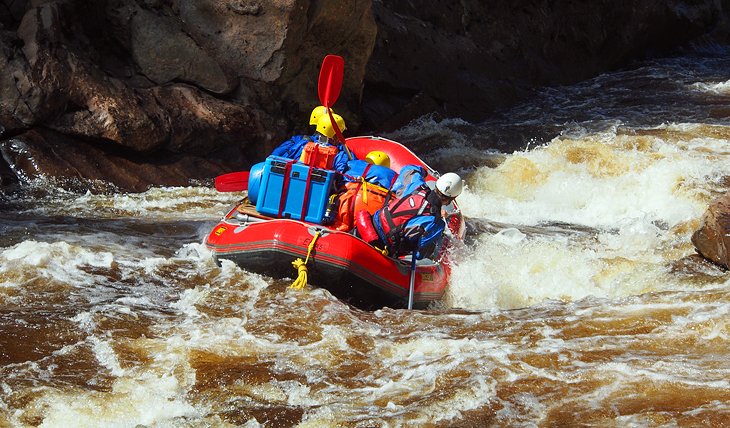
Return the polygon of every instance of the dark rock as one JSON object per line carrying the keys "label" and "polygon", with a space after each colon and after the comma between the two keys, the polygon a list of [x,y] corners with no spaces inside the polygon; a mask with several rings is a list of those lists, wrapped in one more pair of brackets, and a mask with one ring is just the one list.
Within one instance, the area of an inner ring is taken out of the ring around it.
{"label": "dark rock", "polygon": [[157,104],[164,112],[166,121],[171,124],[169,139],[165,147],[172,152],[192,154],[202,156],[221,149],[228,145],[253,146],[258,142],[263,143],[273,138],[271,122],[263,113],[245,106],[224,101],[205,94],[192,87],[183,85],[157,87],[150,90]]}
{"label": "dark rock", "polygon": [[[101,150],[96,144],[67,137],[51,131],[30,131],[7,140],[0,142],[0,154],[9,164],[13,174],[19,182],[26,183],[42,180],[77,191],[105,191],[110,190],[140,192],[154,185],[179,186],[189,185],[195,181],[202,181],[214,176],[223,170],[239,170],[243,168],[241,152],[234,158],[229,151],[227,158],[215,161],[207,158],[164,152],[146,156],[130,156],[125,153]],[[103,177],[104,181],[99,181],[98,177]]]}
{"label": "dark rock", "polygon": [[221,94],[229,92],[236,86],[236,81],[232,76],[228,76],[216,61],[203,49],[198,46],[193,39],[183,32],[178,20],[172,17],[156,14],[150,11],[139,8],[131,14],[130,32],[132,53],[136,64],[140,67],[143,74],[159,85],[177,81],[188,82],[209,91]]}
{"label": "dark rock", "polygon": [[2,0],[0,3],[0,30],[2,27],[9,28],[16,28],[21,19],[29,7],[31,2],[27,0]]}
{"label": "dark rock", "polygon": [[[383,119],[397,114],[423,93],[438,103],[444,115],[474,121],[483,119],[494,110],[507,106],[524,97],[528,88],[576,82],[617,67],[649,53],[661,54],[714,28],[724,19],[723,6],[715,1],[647,1],[641,2],[606,0],[591,2],[524,0],[509,2],[466,0],[444,2],[381,0],[373,2],[378,29],[377,41],[366,73],[362,110],[366,126],[379,127]],[[391,100],[385,112],[383,99]],[[405,124],[399,121],[391,123],[391,127]]]}
{"label": "dark rock", "polygon": [[672,274],[689,276],[696,280],[699,279],[705,279],[709,281],[717,280],[717,278],[726,274],[727,270],[728,269],[707,260],[698,254],[691,254],[669,264],[669,270]]}

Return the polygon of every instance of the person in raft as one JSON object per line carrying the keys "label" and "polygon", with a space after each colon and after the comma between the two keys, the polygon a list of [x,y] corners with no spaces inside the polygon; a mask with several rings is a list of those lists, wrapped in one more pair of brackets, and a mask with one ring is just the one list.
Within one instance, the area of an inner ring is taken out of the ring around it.
{"label": "person in raft", "polygon": [[[291,159],[297,159],[300,157],[303,147],[309,142],[314,141],[316,137],[316,132],[315,135],[310,136],[306,135],[295,135],[282,143],[272,151],[271,155]],[[316,127],[319,120],[323,115],[327,114],[327,108],[324,106],[317,106],[311,112],[309,124]]]}
{"label": "person in raft", "polygon": [[369,183],[376,184],[386,189],[391,189],[397,176],[396,172],[390,168],[390,157],[384,152],[375,150],[368,153],[363,160],[354,159],[347,162],[347,168],[344,174],[346,181],[351,182],[357,182],[363,179]]}
{"label": "person in raft", "polygon": [[[347,162],[350,158],[343,145],[333,138],[336,132],[332,126],[326,106],[319,106],[312,110],[310,117],[310,125],[316,126],[316,130],[313,136],[301,135],[296,135],[283,142],[272,151],[271,155],[291,159],[298,159],[309,164],[311,162],[306,162],[305,149],[314,147],[309,143],[315,143],[326,148],[333,145],[337,152],[333,155],[334,161],[332,165],[325,165],[329,169],[334,169],[341,173],[345,171],[347,167]],[[346,127],[344,119],[333,112],[333,117],[340,131],[344,131]]]}
{"label": "person in raft", "polygon": [[463,189],[463,182],[460,176],[454,173],[447,173],[438,178],[434,189],[431,189],[425,181],[427,173],[423,167],[415,165],[408,165],[403,167],[392,189],[394,198],[372,216],[366,211],[361,211],[356,214],[356,225],[359,236],[374,247],[385,250],[392,258],[415,252],[417,259],[431,258],[445,229],[444,214],[441,207],[452,203]]}

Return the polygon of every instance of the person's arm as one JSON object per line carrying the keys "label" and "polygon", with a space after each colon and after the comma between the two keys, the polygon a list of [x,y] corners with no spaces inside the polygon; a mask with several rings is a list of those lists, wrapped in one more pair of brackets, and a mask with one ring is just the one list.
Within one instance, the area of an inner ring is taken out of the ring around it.
{"label": "person's arm", "polygon": [[442,218],[438,218],[431,216],[427,216],[432,218],[434,220],[427,224],[424,233],[420,238],[418,247],[419,249],[418,259],[428,258],[432,258],[434,250],[437,246],[437,244],[442,237],[445,227],[445,223]]}

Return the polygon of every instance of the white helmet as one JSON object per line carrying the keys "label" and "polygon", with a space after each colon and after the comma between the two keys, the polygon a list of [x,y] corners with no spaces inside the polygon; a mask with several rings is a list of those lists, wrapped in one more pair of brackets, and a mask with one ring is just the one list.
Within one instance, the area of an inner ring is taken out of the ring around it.
{"label": "white helmet", "polygon": [[463,189],[463,181],[460,176],[455,173],[449,172],[439,177],[436,183],[436,188],[444,195],[450,198],[455,198],[460,195]]}

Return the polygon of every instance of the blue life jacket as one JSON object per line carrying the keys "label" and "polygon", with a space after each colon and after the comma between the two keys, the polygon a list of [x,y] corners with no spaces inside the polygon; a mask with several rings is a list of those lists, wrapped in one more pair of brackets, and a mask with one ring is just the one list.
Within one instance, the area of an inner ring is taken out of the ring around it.
{"label": "blue life jacket", "polygon": [[305,145],[309,142],[314,141],[313,136],[299,135],[295,135],[282,143],[272,151],[271,155],[291,159],[299,159]]}

